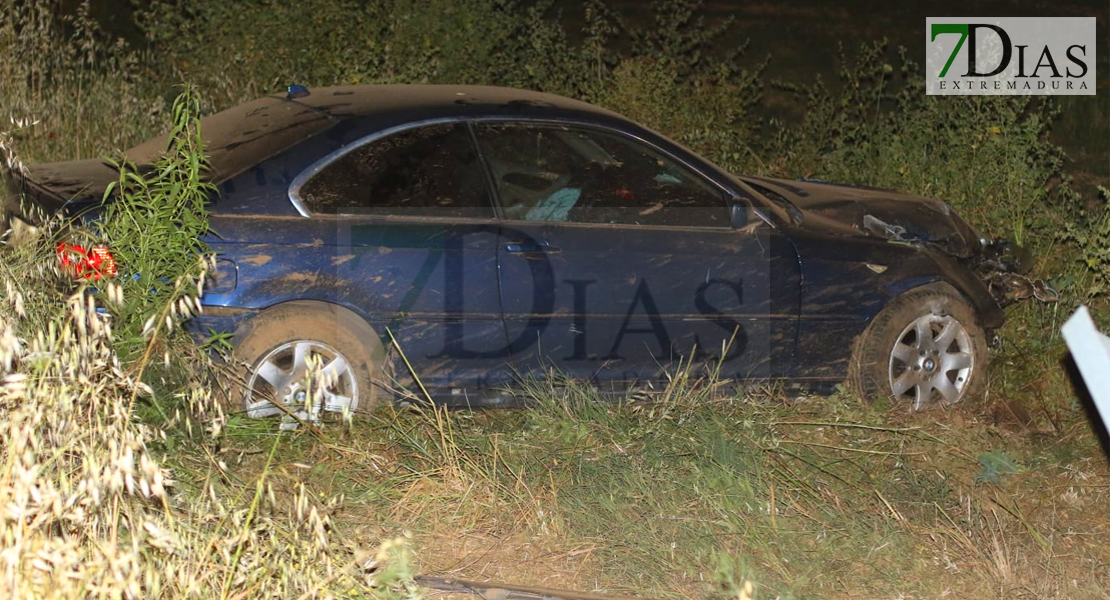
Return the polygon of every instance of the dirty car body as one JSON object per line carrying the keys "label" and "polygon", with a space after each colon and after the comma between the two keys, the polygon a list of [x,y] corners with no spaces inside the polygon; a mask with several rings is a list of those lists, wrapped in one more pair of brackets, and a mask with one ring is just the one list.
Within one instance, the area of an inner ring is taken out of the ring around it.
{"label": "dirty car body", "polygon": [[[678,144],[613,112],[558,96],[501,88],[469,86],[352,86],[269,96],[206,118],[202,124],[218,193],[212,198],[210,246],[219,266],[203,297],[204,313],[190,324],[199,335],[228,331],[242,339],[275,308],[328,306],[356,320],[368,347],[387,349],[375,355],[392,390],[424,388],[439,401],[457,404],[500,404],[520,377],[548,377],[557,372],[615,389],[655,386],[684,360],[718,366],[723,377],[780,381],[817,387],[843,382],[857,337],[892,300],[923,285],[950,285],[974,311],[978,325],[988,332],[1003,325],[1003,308],[1016,294],[1003,277],[1022,268],[1004,243],[985,240],[943,202],[857,187],[732,175]],[[44,208],[75,211],[95,204],[115,172],[100,160],[31,166],[25,189]],[[130,160],[148,163],[166,144],[159,138],[127,152]]]}

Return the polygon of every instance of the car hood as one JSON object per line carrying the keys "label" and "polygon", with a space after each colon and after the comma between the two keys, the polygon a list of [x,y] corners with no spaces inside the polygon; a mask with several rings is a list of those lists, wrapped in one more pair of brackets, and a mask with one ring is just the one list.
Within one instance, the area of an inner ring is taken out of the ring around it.
{"label": "car hood", "polygon": [[866,235],[910,243],[932,243],[953,256],[968,257],[976,255],[981,247],[980,235],[943,201],[880,189],[815,181],[794,181],[754,177],[742,177],[744,181],[755,187],[758,192],[775,194],[788,201],[800,209],[803,217],[800,226],[806,229],[842,234]]}

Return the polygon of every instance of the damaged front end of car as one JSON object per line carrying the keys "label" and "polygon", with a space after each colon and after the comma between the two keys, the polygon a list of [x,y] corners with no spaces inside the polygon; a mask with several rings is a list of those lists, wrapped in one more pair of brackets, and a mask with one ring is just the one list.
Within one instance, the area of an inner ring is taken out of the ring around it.
{"label": "damaged front end of car", "polygon": [[1056,301],[1058,294],[1042,280],[1032,279],[1028,275],[1032,267],[1032,258],[1027,249],[1011,240],[1003,238],[992,239],[980,236],[973,228],[956,215],[945,203],[940,211],[946,218],[933,221],[930,227],[916,230],[899,224],[885,221],[872,214],[865,214],[861,221],[861,228],[871,234],[897,242],[928,245],[964,263],[983,281],[998,304],[1003,307],[1031,298],[1047,302]]}
{"label": "damaged front end of car", "polygon": [[981,240],[981,253],[972,260],[972,265],[975,272],[987,285],[993,297],[1003,307],[1031,298],[1035,298],[1043,302],[1056,302],[1059,298],[1059,293],[1042,280],[1029,278],[1028,274],[1032,267],[1032,258],[1027,249],[1008,239],[999,238],[994,240]]}
{"label": "damaged front end of car", "polygon": [[804,213],[803,226],[833,230],[850,231],[888,240],[893,243],[928,247],[958,261],[982,281],[1001,308],[1029,298],[1037,298],[1048,303],[1056,300],[1058,294],[1042,281],[1031,279],[1028,275],[1032,266],[1031,256],[1023,247],[1011,240],[988,238],[982,235],[944,201],[882,189],[812,180],[792,181],[746,176],[743,181],[774,202],[792,204]]}

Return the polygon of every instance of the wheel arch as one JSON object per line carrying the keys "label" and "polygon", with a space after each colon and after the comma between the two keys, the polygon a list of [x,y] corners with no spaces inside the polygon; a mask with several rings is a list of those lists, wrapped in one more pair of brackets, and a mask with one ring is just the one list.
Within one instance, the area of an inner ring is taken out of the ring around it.
{"label": "wheel arch", "polygon": [[281,312],[288,312],[298,314],[313,314],[336,319],[337,326],[353,332],[359,340],[364,340],[363,345],[376,361],[384,358],[385,341],[375,330],[365,318],[351,309],[337,303],[322,300],[298,299],[276,303],[260,310],[239,325],[232,337],[232,346],[236,346],[249,336],[264,315],[271,315]]}
{"label": "wheel arch", "polygon": [[929,256],[935,267],[915,276],[897,276],[888,281],[886,288],[891,300],[911,291],[928,286],[943,288],[953,291],[966,300],[979,319],[983,329],[996,329],[1002,326],[1005,320],[1005,314],[984,283],[969,269],[952,258],[936,252],[929,252]]}

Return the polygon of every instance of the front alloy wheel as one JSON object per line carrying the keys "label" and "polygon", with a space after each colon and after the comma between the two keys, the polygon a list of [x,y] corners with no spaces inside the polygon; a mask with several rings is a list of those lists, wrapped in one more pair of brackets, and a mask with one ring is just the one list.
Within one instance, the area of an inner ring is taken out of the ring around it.
{"label": "front alloy wheel", "polygon": [[349,416],[370,411],[375,404],[378,388],[385,379],[382,370],[384,354],[379,337],[362,319],[340,307],[321,303],[295,301],[265,310],[240,326],[232,342],[241,378],[232,395],[236,408],[255,418],[284,416],[284,422],[296,422],[286,416],[289,412],[304,420],[315,420],[329,414]]}
{"label": "front alloy wheel", "polygon": [[971,338],[965,327],[952,316],[927,314],[920,317],[906,327],[899,336],[891,352],[889,363],[889,383],[895,397],[913,398],[915,410],[937,401],[950,404],[960,401],[975,369]]}
{"label": "front alloy wheel", "polygon": [[855,342],[847,383],[864,399],[872,400],[884,397],[911,402],[915,411],[933,404],[950,405],[978,394],[985,386],[988,353],[985,333],[979,325],[976,313],[960,293],[947,284],[932,284],[907,292],[890,302],[872,321]]}

